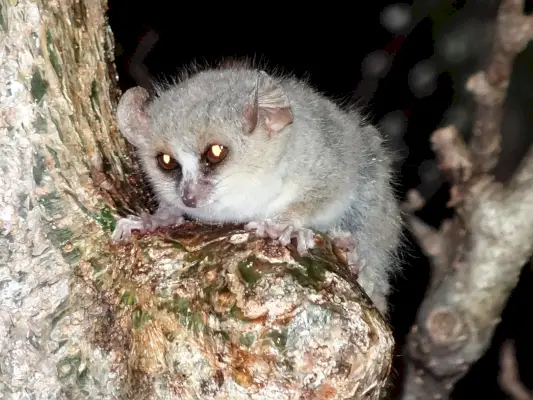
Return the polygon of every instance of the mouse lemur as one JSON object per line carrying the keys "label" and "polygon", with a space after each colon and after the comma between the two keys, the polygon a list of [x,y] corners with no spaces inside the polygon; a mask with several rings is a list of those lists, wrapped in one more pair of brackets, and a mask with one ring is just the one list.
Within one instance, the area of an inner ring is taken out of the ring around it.
{"label": "mouse lemur", "polygon": [[377,129],[365,121],[357,111],[343,109],[301,81],[291,77],[276,76],[243,65],[200,71],[177,83],[159,89],[154,97],[150,99],[147,91],[139,87],[131,88],[122,96],[117,110],[119,127],[122,133],[136,148],[143,170],[148,177],[159,201],[159,207],[155,215],[131,216],[119,220],[113,236],[113,241],[128,240],[132,230],[144,231],[182,223],[184,215],[204,222],[241,223],[260,236],[269,236],[286,246],[294,237],[301,255],[314,246],[313,229],[326,231],[347,251],[349,264],[358,274],[358,281],[380,310],[386,315],[390,274],[398,269],[397,253],[401,228],[399,208],[393,196],[390,161]]}

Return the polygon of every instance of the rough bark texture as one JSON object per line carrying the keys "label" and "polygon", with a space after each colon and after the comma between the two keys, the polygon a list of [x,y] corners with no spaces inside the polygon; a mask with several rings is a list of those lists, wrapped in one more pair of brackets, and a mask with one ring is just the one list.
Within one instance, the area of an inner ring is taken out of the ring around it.
{"label": "rough bark texture", "polygon": [[190,399],[319,399],[375,399],[384,393],[385,380],[390,371],[392,339],[386,325],[366,297],[346,278],[348,273],[338,266],[327,238],[320,243],[312,258],[300,258],[292,248],[285,248],[269,240],[259,239],[236,227],[214,228],[191,225],[140,238],[131,245],[109,248],[116,261],[112,269],[104,267],[98,270],[98,280],[94,280],[95,264],[82,262],[76,292],[84,291],[84,304],[98,304],[99,309],[92,334],[97,345],[122,357],[113,364],[127,399],[159,399],[163,398]]}
{"label": "rough bark texture", "polygon": [[432,137],[432,143],[442,170],[452,184],[450,205],[455,206],[456,216],[451,220],[445,222],[439,230],[433,229],[410,215],[411,229],[432,261],[433,273],[430,287],[419,310],[416,322],[409,336],[406,355],[407,370],[403,395],[403,399],[443,399],[448,397],[455,384],[484,353],[490,344],[493,333],[510,293],[518,281],[521,269],[533,251],[533,149],[529,150],[521,166],[507,185],[496,182],[488,172],[498,159],[503,107],[513,63],[515,57],[533,37],[533,16],[524,16],[524,0],[504,0],[500,7],[492,56],[485,70],[474,75],[467,84],[478,104],[472,142],[467,147],[455,127],[451,126],[435,131]]}
{"label": "rough bark texture", "polygon": [[114,110],[117,96],[113,58],[113,40],[105,19],[106,1],[73,1],[0,0],[0,315],[0,393],[6,399],[188,399],[240,399],[376,399],[385,393],[384,385],[390,368],[393,339],[386,323],[345,270],[326,237],[308,258],[299,258],[292,250],[252,237],[237,227],[211,228],[188,225],[179,230],[143,237],[126,246],[109,246],[109,237],[115,222],[115,209],[122,214],[141,211],[147,204],[139,174],[131,166],[130,153],[116,129]]}

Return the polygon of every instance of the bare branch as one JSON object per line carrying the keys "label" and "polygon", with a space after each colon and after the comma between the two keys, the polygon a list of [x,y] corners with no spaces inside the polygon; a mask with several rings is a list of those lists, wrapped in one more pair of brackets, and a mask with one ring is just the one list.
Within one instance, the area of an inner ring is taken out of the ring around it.
{"label": "bare branch", "polygon": [[426,202],[426,201],[421,194],[419,190],[415,189],[410,189],[407,193],[406,199],[404,203],[402,203],[401,207],[404,212],[408,213],[412,213],[417,211],[423,208]]}
{"label": "bare branch", "polygon": [[436,130],[431,137],[431,141],[432,149],[436,154],[439,162],[439,166],[446,175],[451,183],[462,183],[468,181],[471,177],[473,173],[474,165],[471,152],[464,142],[456,127],[452,125],[447,127]]}
{"label": "bare branch", "polygon": [[425,255],[433,259],[438,258],[441,254],[443,250],[443,238],[439,231],[424,222],[420,219],[414,216],[407,216],[406,219],[407,224],[412,234],[417,239],[420,246]]}
{"label": "bare branch", "polygon": [[533,147],[528,153],[518,171],[506,188],[486,173],[496,163],[499,153],[501,116],[514,58],[533,36],[533,19],[523,15],[523,1],[504,0],[498,19],[498,27],[490,63],[486,69],[470,78],[467,85],[474,92],[478,106],[476,114],[471,150],[467,149],[454,127],[442,128],[433,134],[432,143],[441,167],[453,185],[450,204],[456,208],[456,215],[442,236],[447,246],[440,246],[440,252],[431,259],[436,274],[446,271],[446,277],[432,278],[432,285],[419,311],[416,323],[410,333],[407,346],[407,371],[402,398],[411,400],[448,397],[455,384],[487,349],[509,295],[518,282],[521,269],[533,252]]}
{"label": "bare branch", "polygon": [[511,340],[507,340],[502,346],[500,353],[500,373],[498,377],[498,381],[501,388],[513,400],[533,400],[533,392],[530,392],[522,383],[520,379],[514,345]]}
{"label": "bare branch", "polygon": [[486,69],[472,76],[467,83],[467,88],[474,94],[477,105],[471,146],[479,165],[483,171],[488,171],[495,165],[499,155],[501,136],[500,127],[503,114],[503,107],[515,56],[523,50],[529,41],[533,39],[533,16],[527,16],[523,15],[524,5],[524,0],[504,0],[500,7],[497,23],[497,27],[492,54]]}
{"label": "bare branch", "polygon": [[[416,327],[409,337],[408,357],[423,367],[416,377],[408,377],[405,390],[416,399],[429,398],[437,394],[445,396],[450,392],[454,384],[485,351],[489,345],[495,327],[499,322],[501,313],[512,290],[517,284],[522,267],[533,252],[533,180],[525,177],[533,175],[533,150],[531,150],[512,186],[505,188],[489,179],[472,184],[466,197],[462,216],[467,228],[465,249],[461,252],[459,245],[447,246],[449,273],[428,295],[420,308]],[[423,383],[416,385],[409,381],[416,380]],[[457,230],[451,236],[460,234]]]}

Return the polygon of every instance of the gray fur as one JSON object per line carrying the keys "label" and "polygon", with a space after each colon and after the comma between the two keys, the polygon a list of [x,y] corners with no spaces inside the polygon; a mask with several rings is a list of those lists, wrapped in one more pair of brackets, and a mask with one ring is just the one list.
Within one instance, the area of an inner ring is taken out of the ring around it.
{"label": "gray fur", "polygon": [[[355,240],[355,257],[360,267],[359,282],[381,311],[386,314],[390,275],[397,267],[397,251],[401,227],[399,210],[393,195],[389,158],[383,146],[380,134],[374,127],[366,123],[357,111],[342,109],[304,83],[291,77],[277,76],[272,78],[289,100],[292,121],[279,132],[269,132],[262,123],[249,135],[243,127],[243,111],[258,83],[258,70],[243,66],[201,71],[180,82],[159,88],[156,97],[141,110],[134,109],[125,99],[119,106],[119,126],[124,135],[136,146],[145,172],[150,179],[160,202],[160,212],[177,216],[184,214],[204,221],[237,223],[268,220],[290,224],[297,229],[319,229],[340,237],[349,232]],[[230,149],[227,159],[207,178],[195,166],[207,144],[224,144]],[[203,180],[209,185],[200,207],[186,208],[181,200],[183,180]],[[156,161],[157,152],[164,150],[171,153],[183,166],[181,173],[169,174],[159,170]],[[149,126],[139,123],[143,118],[127,118],[120,115],[132,115],[145,112]],[[146,224],[130,227],[146,229]],[[125,221],[121,229],[127,229]]]}

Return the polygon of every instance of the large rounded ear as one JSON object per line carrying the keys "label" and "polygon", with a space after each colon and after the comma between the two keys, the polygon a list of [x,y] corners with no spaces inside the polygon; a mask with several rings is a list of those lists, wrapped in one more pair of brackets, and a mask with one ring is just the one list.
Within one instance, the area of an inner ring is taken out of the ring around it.
{"label": "large rounded ear", "polygon": [[122,95],[117,108],[117,117],[119,129],[124,137],[132,144],[137,147],[143,146],[149,134],[150,124],[149,117],[146,111],[146,105],[149,98],[149,94],[147,90],[141,87],[134,87],[129,89]]}
{"label": "large rounded ear", "polygon": [[245,132],[251,134],[259,124],[263,126],[271,133],[277,133],[293,122],[293,117],[291,107],[287,96],[281,85],[277,82],[264,71],[259,71],[256,85],[253,91],[251,92],[244,108],[243,124]]}

